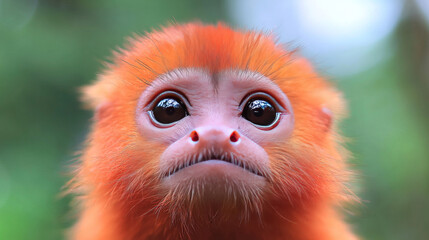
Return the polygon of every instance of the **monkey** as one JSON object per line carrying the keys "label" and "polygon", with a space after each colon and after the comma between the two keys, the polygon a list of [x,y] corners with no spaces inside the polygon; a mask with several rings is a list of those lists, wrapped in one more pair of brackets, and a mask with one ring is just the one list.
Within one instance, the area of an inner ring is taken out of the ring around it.
{"label": "monkey", "polygon": [[333,84],[317,74],[309,61],[278,43],[273,35],[254,31],[235,30],[223,23],[212,25],[192,22],[184,24],[172,24],[141,36],[137,35],[129,39],[127,45],[114,53],[112,60],[94,83],[82,89],[84,105],[94,111],[93,123],[69,187],[76,196],[79,212],[76,224],[70,229],[68,238],[82,240],[139,239],[239,239],[348,240],[357,239],[341,210],[343,206],[359,201],[347,186],[353,175],[346,162],[348,153],[343,146],[344,141],[338,130],[338,123],[346,114],[345,102],[341,93]]}

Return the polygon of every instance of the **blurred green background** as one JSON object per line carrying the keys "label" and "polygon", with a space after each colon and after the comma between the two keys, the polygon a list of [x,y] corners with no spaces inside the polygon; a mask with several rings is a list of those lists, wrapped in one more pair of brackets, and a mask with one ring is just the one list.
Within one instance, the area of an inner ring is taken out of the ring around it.
{"label": "blurred green background", "polygon": [[[222,21],[237,26],[231,4],[224,1],[195,0],[169,1],[69,0],[0,0],[0,239],[62,239],[64,230],[74,222],[70,214],[70,197],[60,197],[61,188],[68,179],[67,167],[86,135],[91,114],[83,110],[78,100],[77,89],[95,79],[97,73],[103,66],[102,62],[111,56],[111,50],[123,44],[125,38],[133,33],[143,33],[164,24],[171,22],[185,22],[199,19],[210,24]],[[400,17],[393,30],[369,49],[372,55],[384,54],[388,56],[365,69],[352,73],[335,75],[331,77],[345,94],[350,106],[350,115],[342,125],[344,134],[350,139],[348,146],[355,156],[350,161],[358,173],[359,180],[355,183],[358,194],[363,200],[362,206],[353,207],[354,214],[349,217],[359,235],[366,239],[429,239],[429,29],[420,5],[413,1],[405,1],[401,8]]]}

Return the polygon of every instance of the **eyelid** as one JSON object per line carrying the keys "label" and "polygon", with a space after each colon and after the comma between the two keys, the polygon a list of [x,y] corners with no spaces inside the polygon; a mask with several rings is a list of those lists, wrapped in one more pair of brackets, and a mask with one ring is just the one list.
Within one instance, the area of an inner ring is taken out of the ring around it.
{"label": "eyelid", "polygon": [[175,97],[179,100],[184,103],[187,109],[191,108],[192,106],[189,102],[185,95],[179,92],[171,90],[166,90],[157,95],[154,99],[150,101],[148,105],[145,107],[146,111],[151,111],[159,101],[166,97],[171,96]]}
{"label": "eyelid", "polygon": [[261,99],[266,100],[273,104],[273,105],[279,113],[280,112],[285,112],[287,111],[274,97],[267,93],[263,92],[254,92],[247,95],[247,96],[243,98],[239,105],[239,109],[240,115],[242,114],[244,107],[251,98],[255,98],[256,97],[261,96]]}

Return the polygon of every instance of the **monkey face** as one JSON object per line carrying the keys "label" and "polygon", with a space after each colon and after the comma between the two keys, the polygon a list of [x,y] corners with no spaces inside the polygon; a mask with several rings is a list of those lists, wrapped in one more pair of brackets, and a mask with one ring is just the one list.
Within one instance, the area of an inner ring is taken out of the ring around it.
{"label": "monkey face", "polygon": [[258,73],[235,70],[228,70],[214,74],[202,69],[187,68],[175,70],[160,76],[143,92],[139,100],[136,114],[139,131],[147,138],[164,144],[166,148],[159,158],[159,176],[162,188],[168,192],[178,192],[182,195],[197,193],[198,197],[203,199],[228,198],[241,192],[262,193],[271,179],[271,164],[269,156],[264,148],[276,142],[283,142],[291,136],[294,124],[294,116],[291,105],[286,95],[272,81]]}
{"label": "monkey face", "polygon": [[[115,53],[113,61],[99,77],[96,83],[83,89],[83,101],[95,111],[94,122],[72,188],[83,196],[84,208],[75,239],[310,239],[315,237],[319,239],[346,239],[335,233],[341,226],[333,210],[327,205],[349,199],[348,189],[344,184],[349,179],[335,122],[344,114],[344,102],[339,92],[313,70],[309,62],[284,49],[274,38],[260,33],[235,31],[221,24],[214,26],[192,23],[171,26],[145,36],[131,39],[127,48]],[[334,229],[335,235],[323,235],[322,230]]]}

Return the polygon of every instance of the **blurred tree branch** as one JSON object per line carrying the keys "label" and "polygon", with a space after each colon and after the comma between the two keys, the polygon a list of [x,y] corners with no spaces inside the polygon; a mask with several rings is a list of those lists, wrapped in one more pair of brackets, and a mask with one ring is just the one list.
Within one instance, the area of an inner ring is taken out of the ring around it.
{"label": "blurred tree branch", "polygon": [[[399,52],[403,65],[403,70],[406,77],[402,79],[407,80],[403,84],[412,91],[411,95],[416,104],[417,109],[421,110],[425,116],[429,116],[429,23],[426,22],[415,0],[407,0],[405,3],[403,13],[403,18],[395,34],[397,35]],[[427,130],[429,131],[429,126]]]}

